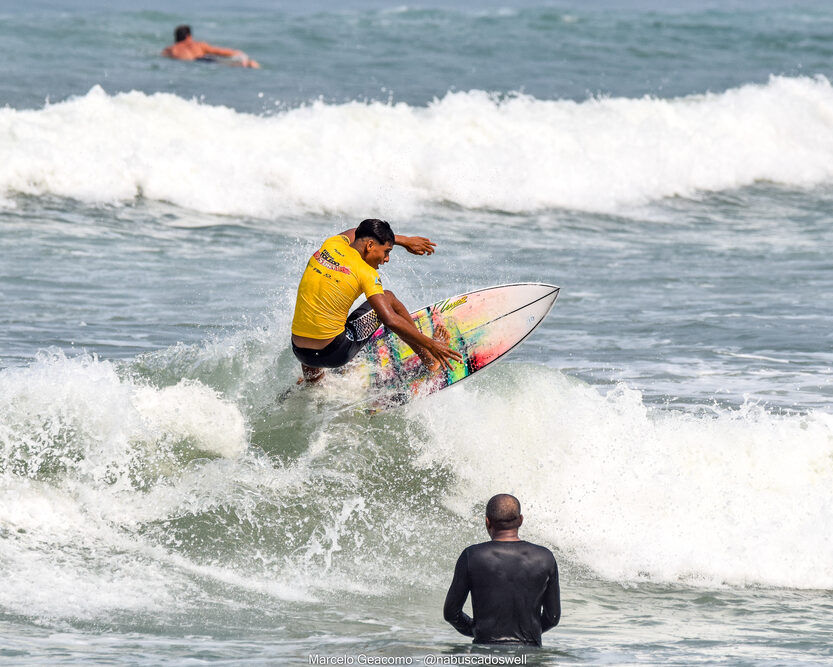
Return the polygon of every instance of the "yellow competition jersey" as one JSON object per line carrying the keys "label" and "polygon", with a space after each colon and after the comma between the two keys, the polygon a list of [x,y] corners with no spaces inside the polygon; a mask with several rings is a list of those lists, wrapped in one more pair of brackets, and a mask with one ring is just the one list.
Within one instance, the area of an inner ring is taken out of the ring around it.
{"label": "yellow competition jersey", "polygon": [[367,298],[384,292],[378,272],[363,260],[358,252],[350,246],[348,236],[338,235],[327,239],[319,250],[310,258],[299,285],[292,327],[292,334],[315,339],[325,339],[335,337],[345,329],[345,323],[351,307],[360,294],[364,293]]}

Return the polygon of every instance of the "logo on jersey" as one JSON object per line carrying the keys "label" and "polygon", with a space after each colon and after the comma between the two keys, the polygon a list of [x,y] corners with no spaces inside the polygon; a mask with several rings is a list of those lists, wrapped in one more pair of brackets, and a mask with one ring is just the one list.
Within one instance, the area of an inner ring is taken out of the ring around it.
{"label": "logo on jersey", "polygon": [[313,257],[316,261],[327,269],[347,274],[352,273],[348,267],[344,267],[340,265],[327,250],[323,249],[314,253]]}

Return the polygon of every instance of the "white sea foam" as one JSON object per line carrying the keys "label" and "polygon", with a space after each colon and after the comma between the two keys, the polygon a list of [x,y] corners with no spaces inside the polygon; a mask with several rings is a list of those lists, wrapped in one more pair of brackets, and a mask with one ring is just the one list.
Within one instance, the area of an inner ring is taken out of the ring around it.
{"label": "white sea foam", "polygon": [[422,451],[424,462],[442,462],[453,469],[459,482],[447,505],[468,518],[471,506],[501,491],[517,494],[524,506],[527,537],[545,541],[604,578],[620,581],[690,582],[696,584],[764,585],[826,589],[833,587],[833,421],[830,414],[774,415],[756,406],[698,414],[648,409],[637,391],[621,386],[607,395],[547,369],[529,368],[521,376],[504,368],[487,379],[488,392],[468,385],[409,407],[434,432]]}
{"label": "white sea foam", "polygon": [[[184,580],[170,577],[142,553],[146,547],[127,538],[117,527],[96,519],[95,513],[103,508],[86,506],[71,494],[37,481],[14,479],[6,474],[0,484],[0,525],[3,537],[0,562],[6,575],[0,596],[0,604],[4,609],[35,616],[89,618],[111,610],[165,610],[191,586]],[[105,503],[108,499],[98,497],[98,503]]]}
{"label": "white sea foam", "polygon": [[545,101],[522,95],[499,100],[482,91],[450,93],[424,107],[374,102],[316,103],[270,116],[256,116],[159,93],[148,95],[138,92],[109,95],[97,86],[84,96],[36,110],[0,109],[0,205],[7,206],[13,193],[52,194],[94,202],[124,202],[139,195],[206,212],[267,217],[284,214],[323,213],[404,215],[436,203],[519,212],[558,207],[597,211],[615,211],[665,197],[736,188],[763,180],[801,187],[833,182],[833,90],[827,79],[774,77],[765,85],[748,85],[725,92],[672,99],[591,99],[583,102]]}
{"label": "white sea foam", "polygon": [[0,593],[0,606],[18,613],[43,617],[99,618],[117,612],[169,612],[204,596],[203,585],[228,585],[281,600],[311,600],[302,572],[285,573],[278,562],[262,558],[260,573],[238,572],[234,559],[225,563],[183,555],[143,533],[147,526],[232,506],[240,518],[256,523],[259,493],[276,487],[292,492],[304,476],[292,470],[280,470],[243,456],[248,446],[248,431],[238,408],[201,383],[191,380],[159,389],[118,372],[114,364],[87,356],[68,358],[61,354],[44,354],[31,366],[0,371],[0,564],[8,575]]}
{"label": "white sea foam", "polygon": [[2,470],[35,479],[57,478],[67,473],[111,482],[114,476],[136,471],[131,465],[146,462],[157,464],[169,457],[180,459],[190,453],[234,458],[245,450],[247,437],[244,419],[236,406],[226,402],[214,391],[197,382],[184,381],[173,387],[156,388],[122,378],[112,363],[85,356],[69,359],[62,354],[44,355],[30,367],[8,369],[0,373],[0,441]]}
{"label": "white sea foam", "polygon": [[573,563],[610,580],[833,588],[833,417],[827,414],[777,415],[753,406],[696,413],[647,408],[638,392],[622,386],[607,395],[547,367],[506,364],[462,385],[378,418],[340,416],[332,424],[315,404],[287,412],[281,407],[264,427],[275,457],[246,446],[247,433],[236,407],[193,379],[161,390],[130,378],[110,364],[93,358],[44,355],[32,366],[0,372],[0,565],[13,575],[0,591],[2,608],[43,617],[101,618],[118,611],[143,613],[176,612],[216,594],[232,605],[238,595],[266,596],[276,601],[313,601],[339,591],[374,595],[414,578],[433,582],[438,575],[435,552],[453,558],[421,532],[426,510],[413,490],[425,485],[446,496],[446,506],[461,517],[436,528],[445,532],[470,524],[472,508],[500,490],[517,493],[524,505],[526,537],[555,546]]}

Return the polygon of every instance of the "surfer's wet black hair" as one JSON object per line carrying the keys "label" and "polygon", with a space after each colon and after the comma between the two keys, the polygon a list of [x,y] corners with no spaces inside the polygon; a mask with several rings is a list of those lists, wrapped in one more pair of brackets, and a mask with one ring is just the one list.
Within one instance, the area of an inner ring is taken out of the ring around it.
{"label": "surfer's wet black hair", "polygon": [[395,246],[395,235],[388,222],[377,219],[364,219],[356,229],[355,236],[356,239],[365,238],[370,238],[383,245],[387,243]]}
{"label": "surfer's wet black hair", "polygon": [[518,528],[521,524],[521,508],[519,500],[510,494],[497,494],[488,501],[486,509],[486,516],[489,520],[493,528],[497,530],[504,530]]}
{"label": "surfer's wet black hair", "polygon": [[174,32],[175,42],[180,42],[184,40],[191,35],[191,30],[190,26],[186,25],[180,25],[176,27]]}

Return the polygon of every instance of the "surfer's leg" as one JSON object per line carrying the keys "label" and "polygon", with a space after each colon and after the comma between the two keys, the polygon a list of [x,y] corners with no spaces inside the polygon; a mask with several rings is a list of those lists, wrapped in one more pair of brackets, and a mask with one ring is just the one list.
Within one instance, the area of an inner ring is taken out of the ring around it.
{"label": "surfer's leg", "polygon": [[361,305],[351,312],[346,321],[345,326],[345,333],[349,339],[355,344],[355,348],[350,356],[351,359],[364,345],[373,335],[380,326],[381,322],[369,301],[365,301]]}
{"label": "surfer's leg", "polygon": [[324,368],[337,368],[348,362],[352,344],[343,333],[331,341],[327,346],[321,349],[299,348],[293,341],[292,346],[293,354],[301,364],[303,377],[298,380],[299,384],[305,381],[311,383],[319,382],[324,377]]}
{"label": "surfer's leg", "polygon": [[398,300],[398,299],[393,292],[389,290],[385,290],[385,294],[388,296],[390,304],[394,311],[406,318],[409,322],[413,322],[412,318],[409,312],[402,302]]}

